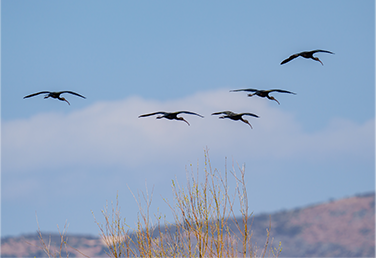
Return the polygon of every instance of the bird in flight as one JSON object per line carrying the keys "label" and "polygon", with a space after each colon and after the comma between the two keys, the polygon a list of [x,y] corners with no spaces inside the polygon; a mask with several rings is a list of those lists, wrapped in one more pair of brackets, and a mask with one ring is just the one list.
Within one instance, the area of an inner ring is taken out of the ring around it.
{"label": "bird in flight", "polygon": [[258,118],[259,116],[252,113],[235,113],[231,111],[224,111],[220,112],[216,112],[211,114],[212,115],[219,115],[223,114],[223,116],[218,117],[221,119],[228,118],[236,121],[241,120],[243,122],[248,124],[253,129],[251,124],[250,124],[248,120],[242,118],[243,115],[247,115],[251,116],[256,117]]}
{"label": "bird in flight", "polygon": [[168,112],[159,111],[161,112],[157,112],[146,114],[145,114],[138,116],[138,118],[143,117],[145,117],[159,114],[161,116],[156,117],[156,119],[167,118],[165,119],[176,120],[180,120],[186,122],[189,126],[190,124],[182,117],[178,117],[177,115],[181,113],[187,114],[196,115],[202,118],[204,117],[196,113],[187,111]]}
{"label": "bird in flight", "polygon": [[35,93],[25,96],[24,99],[27,98],[35,96],[41,94],[48,94],[44,97],[45,99],[50,97],[52,98],[56,98],[62,101],[66,101],[70,106],[70,104],[65,98],[60,96],[61,94],[65,93],[69,93],[83,98],[86,99],[85,97],[77,93],[70,91],[51,92],[48,91],[43,91]]}
{"label": "bird in flight", "polygon": [[286,63],[300,56],[304,57],[305,58],[310,58],[316,61],[319,61],[323,66],[323,64],[319,59],[318,57],[314,57],[313,54],[320,52],[333,54],[335,54],[329,51],[323,50],[314,50],[312,51],[306,51],[291,55],[290,57],[286,59],[281,62],[281,65]]}
{"label": "bird in flight", "polygon": [[252,96],[256,95],[260,97],[267,97],[268,99],[276,101],[279,105],[280,104],[274,97],[269,95],[269,93],[274,92],[286,93],[293,94],[297,94],[286,90],[276,89],[266,90],[248,89],[239,89],[237,90],[232,90],[229,92],[236,92],[240,91],[255,92],[251,94],[248,94],[248,97],[252,97]]}

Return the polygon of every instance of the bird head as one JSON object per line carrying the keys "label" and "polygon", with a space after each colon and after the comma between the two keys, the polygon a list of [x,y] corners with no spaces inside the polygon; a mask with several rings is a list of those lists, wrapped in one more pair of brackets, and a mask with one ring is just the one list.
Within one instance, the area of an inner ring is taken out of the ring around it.
{"label": "bird head", "polygon": [[271,96],[268,98],[275,101],[279,104],[280,104],[277,99],[276,99],[272,96]]}
{"label": "bird head", "polygon": [[321,59],[320,61],[318,57],[313,57],[314,60],[319,61],[323,66],[323,63],[321,61]]}
{"label": "bird head", "polygon": [[66,102],[70,105],[70,103],[63,97],[59,98],[59,99]]}
{"label": "bird head", "polygon": [[189,126],[191,125],[187,122],[189,121],[187,121],[182,117],[178,117],[175,119],[180,120],[186,122]]}
{"label": "bird head", "polygon": [[252,130],[253,128],[251,124],[250,124],[248,120],[241,118],[241,122],[242,120],[243,122],[248,124],[251,128]]}

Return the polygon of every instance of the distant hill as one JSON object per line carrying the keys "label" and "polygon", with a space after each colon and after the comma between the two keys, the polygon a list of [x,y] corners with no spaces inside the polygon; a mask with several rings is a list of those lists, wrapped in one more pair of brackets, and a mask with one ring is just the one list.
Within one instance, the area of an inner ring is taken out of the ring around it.
{"label": "distant hill", "polygon": [[[283,249],[281,255],[283,257],[375,257],[375,193],[371,193],[307,207],[283,212],[278,212],[271,215],[272,227],[271,235],[274,237],[274,243],[281,241]],[[261,236],[267,225],[269,218],[268,214],[256,216],[252,227],[256,236]]]}
{"label": "distant hill", "polygon": [[[253,217],[252,229],[253,233],[252,240],[259,246],[263,246],[270,218],[272,223],[271,235],[274,239],[274,244],[282,243],[282,252],[280,257],[375,257],[375,192],[352,197],[292,210],[260,215]],[[37,247],[41,245],[37,233],[15,237],[6,237],[1,239],[1,257],[48,257],[45,253]],[[69,245],[79,250],[86,255],[92,257],[106,257],[106,248],[99,237],[83,235],[67,235]],[[60,246],[60,236],[57,234],[42,234],[47,243],[51,238],[51,246]],[[79,253],[73,250],[69,250],[70,257],[83,257]]]}

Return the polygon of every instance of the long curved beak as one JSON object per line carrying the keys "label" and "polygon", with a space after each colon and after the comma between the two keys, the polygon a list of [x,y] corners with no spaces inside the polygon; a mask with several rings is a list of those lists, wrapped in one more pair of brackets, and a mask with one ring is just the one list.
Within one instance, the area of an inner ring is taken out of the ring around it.
{"label": "long curved beak", "polygon": [[319,61],[323,66],[323,64],[319,58],[317,57],[315,57],[314,60]]}
{"label": "long curved beak", "polygon": [[190,126],[189,122],[187,121],[182,117],[181,116],[181,120],[185,122]]}
{"label": "long curved beak", "polygon": [[278,99],[277,101],[274,97],[270,96],[269,99],[276,101],[280,106],[280,102],[279,104]]}
{"label": "long curved beak", "polygon": [[248,120],[242,119],[242,121],[248,124],[251,128],[252,130],[253,128],[251,124],[250,124]]}

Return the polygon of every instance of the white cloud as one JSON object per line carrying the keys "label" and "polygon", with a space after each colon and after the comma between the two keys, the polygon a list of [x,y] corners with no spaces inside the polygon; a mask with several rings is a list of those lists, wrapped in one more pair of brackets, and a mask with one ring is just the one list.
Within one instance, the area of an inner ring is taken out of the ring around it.
{"label": "white cloud", "polygon": [[[328,126],[321,131],[310,133],[304,132],[301,125],[292,114],[283,111],[277,103],[257,97],[248,98],[243,94],[232,94],[225,90],[199,92],[199,93],[182,99],[163,102],[134,97],[115,102],[100,102],[81,110],[75,111],[67,115],[56,113],[44,113],[25,119],[3,123],[3,171],[23,173],[32,170],[52,169],[57,166],[73,167],[78,166],[89,167],[104,166],[135,167],[144,162],[166,162],[191,153],[208,146],[212,151],[212,156],[216,153],[228,153],[242,160],[248,156],[263,160],[270,158],[296,158],[309,160],[313,156],[317,159],[337,158],[342,155],[360,157],[362,153],[373,153],[374,143],[374,119],[362,124],[334,117]],[[191,115],[182,115],[190,122],[191,126],[181,121],[171,121],[166,119],[156,120],[155,116],[138,118],[140,114],[158,111],[176,111],[179,110],[189,110],[204,115],[204,119]],[[211,112],[230,110],[236,112],[250,112],[258,114],[260,118],[247,117],[254,129],[241,122],[210,116]]]}
{"label": "white cloud", "polygon": [[[228,157],[226,167],[231,168],[232,161],[246,164],[246,177],[249,193],[249,201],[253,211],[270,211],[285,207],[292,207],[331,197],[337,197],[374,188],[372,180],[374,152],[374,119],[362,124],[336,117],[320,131],[305,132],[303,123],[292,114],[283,110],[283,106],[269,100],[254,97],[250,99],[244,94],[230,94],[226,89],[199,93],[185,98],[163,102],[134,97],[115,102],[100,102],[69,114],[53,113],[38,114],[29,118],[2,123],[2,202],[6,210],[21,209],[22,216],[33,216],[35,210],[53,218],[58,214],[68,219],[79,228],[90,214],[89,210],[103,205],[106,200],[111,200],[118,191],[123,200],[128,222],[136,221],[134,200],[127,187],[136,193],[139,189],[145,189],[145,180],[150,188],[155,186],[154,207],[168,208],[160,196],[172,200],[171,189],[171,179],[176,179],[183,187],[186,177],[184,167],[191,163],[194,173],[198,162],[200,170],[205,166],[203,162],[203,149],[208,145],[212,168],[217,168],[223,173],[224,157]],[[202,114],[205,118],[189,115],[182,115],[190,122],[191,126],[181,121],[158,120],[153,117],[137,118],[141,114],[157,111],[170,111],[188,110]],[[225,111],[257,113],[261,118],[248,118],[254,129],[241,122],[211,116],[211,112]],[[234,191],[235,183],[230,179],[229,188]],[[13,214],[6,212],[8,221],[13,218]]]}

